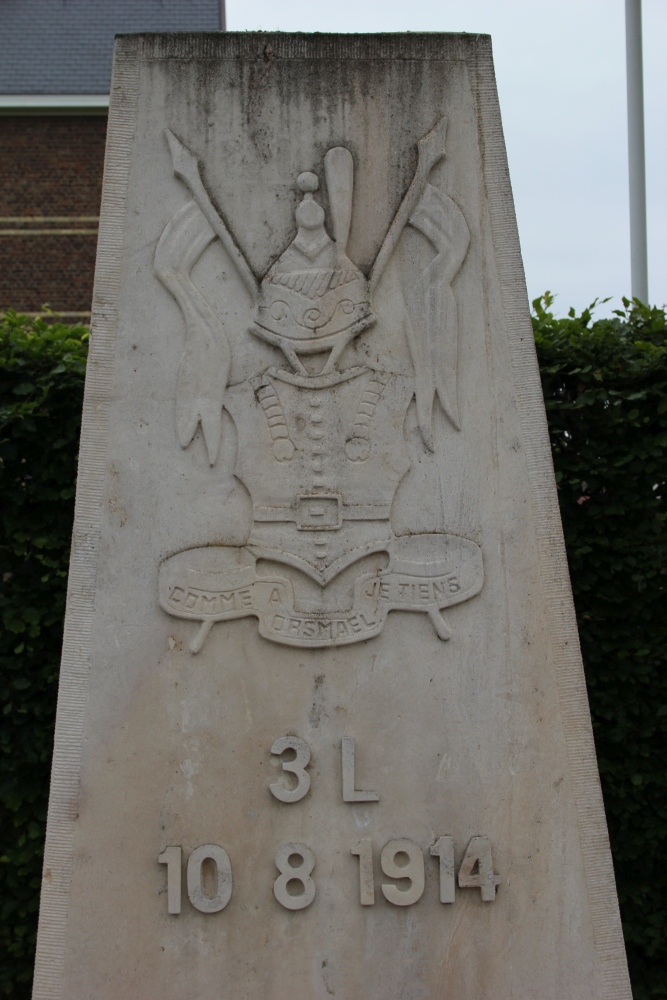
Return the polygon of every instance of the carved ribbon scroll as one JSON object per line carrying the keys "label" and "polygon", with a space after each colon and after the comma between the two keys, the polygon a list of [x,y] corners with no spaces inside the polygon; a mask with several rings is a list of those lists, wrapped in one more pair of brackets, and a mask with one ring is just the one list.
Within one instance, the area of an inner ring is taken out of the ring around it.
{"label": "carved ribbon scroll", "polygon": [[158,243],[155,256],[155,273],[177,301],[186,323],[186,345],[179,368],[176,395],[176,421],[178,438],[182,447],[187,447],[201,424],[210,464],[215,464],[220,444],[223,400],[231,363],[231,351],[220,319],[190,278],[191,269],[209,244],[216,238],[216,234],[194,201],[190,201],[168,223]]}
{"label": "carved ribbon scroll", "polygon": [[437,254],[407,293],[408,314],[406,328],[410,351],[415,369],[417,415],[422,438],[429,449],[433,451],[432,412],[436,395],[453,425],[459,430],[457,390],[457,372],[459,327],[457,305],[451,285],[465,258],[470,240],[469,230],[460,210],[453,200],[428,183],[423,194],[409,220],[409,224],[423,234],[436,249]]}

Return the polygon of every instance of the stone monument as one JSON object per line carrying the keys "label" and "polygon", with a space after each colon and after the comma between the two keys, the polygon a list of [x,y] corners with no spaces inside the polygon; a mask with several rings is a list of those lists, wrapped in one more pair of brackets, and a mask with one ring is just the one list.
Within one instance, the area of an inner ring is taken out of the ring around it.
{"label": "stone monument", "polygon": [[328,1000],[627,1000],[630,992],[495,86],[489,37],[472,35],[318,36],[248,33],[125,36],[117,40],[34,988],[34,1000]]}

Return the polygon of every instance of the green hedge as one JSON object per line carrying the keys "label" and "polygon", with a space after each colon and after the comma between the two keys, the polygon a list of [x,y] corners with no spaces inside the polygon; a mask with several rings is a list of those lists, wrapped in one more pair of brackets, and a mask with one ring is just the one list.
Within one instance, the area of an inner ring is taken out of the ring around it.
{"label": "green hedge", "polygon": [[33,320],[10,313],[0,320],[0,612],[3,621],[0,639],[0,705],[3,713],[0,731],[0,915],[0,992],[19,1000],[30,995],[55,708],[71,532],[79,432],[88,335],[86,328]]}
{"label": "green hedge", "polygon": [[[667,998],[667,874],[661,860],[667,850],[667,655],[665,489],[667,462],[667,352],[664,310],[629,303],[611,319],[593,320],[592,309],[557,320],[549,294],[534,302],[534,323],[561,505],[634,992],[636,1000]],[[4,627],[0,645],[0,698],[4,714],[0,747],[0,944],[6,957],[0,967],[0,991],[16,1000],[29,998],[68,557],[87,338],[87,329],[9,314],[0,320],[0,609]]]}
{"label": "green hedge", "polygon": [[629,303],[611,319],[592,321],[592,309],[557,320],[549,310],[553,299],[548,295],[534,302],[534,325],[568,556],[633,987],[636,1000],[667,997],[667,869],[663,862],[667,848],[667,503],[667,335],[664,310]]}

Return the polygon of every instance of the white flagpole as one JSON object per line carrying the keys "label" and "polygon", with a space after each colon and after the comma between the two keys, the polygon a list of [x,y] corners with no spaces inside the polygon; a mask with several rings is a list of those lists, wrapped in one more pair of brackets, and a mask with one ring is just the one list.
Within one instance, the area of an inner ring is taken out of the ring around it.
{"label": "white flagpole", "polygon": [[631,296],[648,304],[648,275],[645,162],[644,111],[641,0],[625,0],[626,21],[627,103],[628,125],[629,188],[631,253]]}

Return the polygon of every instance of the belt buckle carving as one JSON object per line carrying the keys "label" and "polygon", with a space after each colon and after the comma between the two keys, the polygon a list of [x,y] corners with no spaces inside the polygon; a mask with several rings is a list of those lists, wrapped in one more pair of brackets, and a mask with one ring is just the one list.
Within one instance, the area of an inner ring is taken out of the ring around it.
{"label": "belt buckle carving", "polygon": [[295,508],[297,529],[301,531],[336,530],[342,528],[342,497],[338,494],[328,495],[301,495],[297,497]]}

